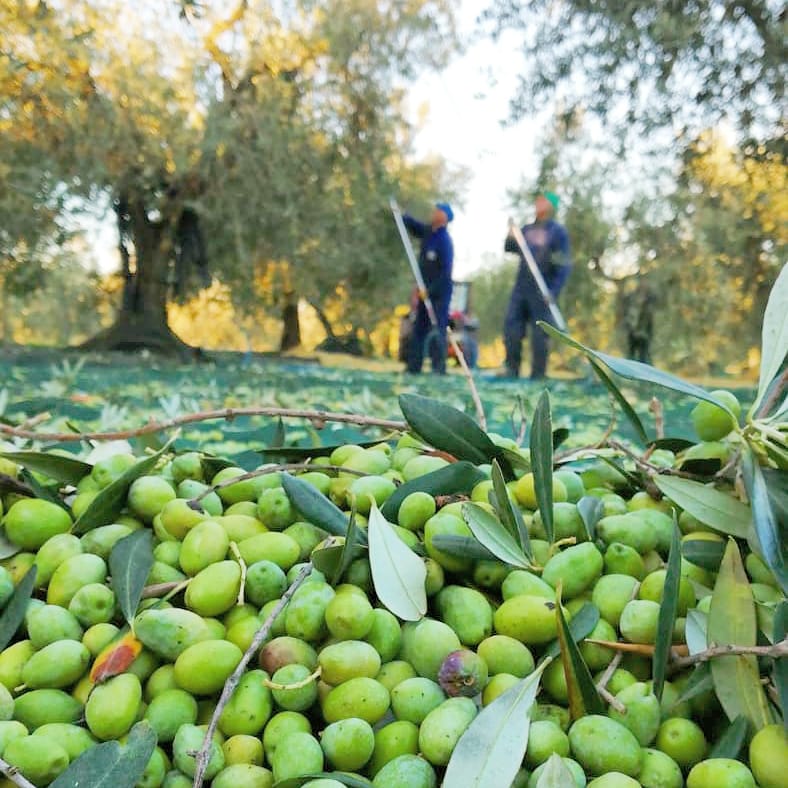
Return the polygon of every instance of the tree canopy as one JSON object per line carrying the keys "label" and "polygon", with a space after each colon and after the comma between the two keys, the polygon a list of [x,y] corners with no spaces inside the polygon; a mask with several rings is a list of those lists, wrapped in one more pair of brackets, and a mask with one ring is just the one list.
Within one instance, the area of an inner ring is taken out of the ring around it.
{"label": "tree canopy", "polygon": [[[166,306],[172,297],[185,297],[214,278],[229,285],[237,307],[253,312],[260,297],[293,290],[317,305],[343,291],[350,324],[369,327],[370,311],[389,309],[400,292],[379,271],[389,266],[397,246],[384,198],[397,191],[414,201],[449,185],[440,162],[414,163],[402,107],[402,86],[423,68],[442,65],[451,47],[454,31],[450,4],[444,0],[420,0],[407,4],[366,0],[282,3],[242,0],[230,8],[226,2],[179,3],[64,0],[57,4],[0,0],[0,87],[6,100],[0,114],[0,166],[9,173],[0,201],[0,210],[9,220],[0,239],[4,261],[53,229],[58,216],[108,198],[115,210],[125,285],[121,323],[140,310],[137,329],[160,321],[160,339],[166,336]],[[20,191],[37,207],[17,218],[4,207]]]}
{"label": "tree canopy", "polygon": [[485,16],[498,36],[508,30],[518,31],[525,65],[517,98],[512,101],[512,111],[517,118],[530,112],[544,100],[562,100],[569,110],[578,103],[601,117],[646,125],[669,123],[679,128],[689,126],[696,129],[727,116],[745,130],[758,125],[767,137],[781,123],[786,71],[786,21],[784,4],[776,0],[699,0],[644,3],[631,0],[570,0],[558,3],[547,0],[492,0]]}

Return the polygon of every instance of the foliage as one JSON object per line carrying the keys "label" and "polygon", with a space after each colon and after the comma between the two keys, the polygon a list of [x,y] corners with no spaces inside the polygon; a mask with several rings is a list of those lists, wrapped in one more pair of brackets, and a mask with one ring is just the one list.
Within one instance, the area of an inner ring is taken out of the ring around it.
{"label": "foliage", "polygon": [[785,49],[782,4],[768,0],[757,2],[714,0],[646,5],[635,2],[579,0],[557,4],[543,0],[492,0],[486,15],[497,35],[513,28],[521,37],[521,49],[526,65],[511,111],[520,117],[547,98],[565,99],[570,108],[579,103],[601,117],[622,117],[627,125],[704,125],[710,116],[713,120],[734,115],[744,129],[754,124],[780,124],[779,108],[785,85]]}
{"label": "foliage", "polygon": [[[242,2],[229,12],[226,3],[200,2],[198,14],[175,3],[67,2],[54,9],[43,3],[0,3],[0,23],[7,34],[0,64],[0,82],[6,102],[1,116],[0,170],[29,194],[31,203],[18,217],[2,192],[3,247],[16,255],[53,231],[57,218],[107,198],[116,213],[125,274],[124,297],[137,294],[161,321],[168,298],[183,300],[214,278],[230,286],[234,307],[248,315],[258,306],[259,291],[249,284],[277,269],[265,290],[271,305],[292,289],[319,306],[340,293],[346,323],[371,330],[383,309],[394,306],[406,292],[406,270],[393,264],[399,251],[381,196],[400,188],[407,199],[419,201],[444,186],[442,164],[410,163],[409,132],[402,117],[401,81],[417,77],[418,67],[441,66],[453,44],[452,13],[445,0],[421,0],[415,4],[304,2],[282,14],[270,2]],[[375,276],[384,265],[400,276]]]}

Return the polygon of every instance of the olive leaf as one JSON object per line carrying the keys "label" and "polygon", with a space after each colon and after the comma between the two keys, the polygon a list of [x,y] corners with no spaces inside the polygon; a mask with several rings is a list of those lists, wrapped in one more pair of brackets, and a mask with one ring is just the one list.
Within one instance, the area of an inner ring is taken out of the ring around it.
{"label": "olive leaf", "polygon": [[11,557],[22,551],[22,548],[8,539],[6,533],[4,526],[0,525],[0,560]]}
{"label": "olive leaf", "polygon": [[737,759],[747,738],[749,730],[749,723],[746,717],[742,716],[738,716],[731,723],[726,730],[721,736],[708,755],[709,759],[723,758],[730,759]]}
{"label": "olive leaf", "polygon": [[436,534],[431,540],[432,548],[451,556],[466,559],[498,561],[497,557],[473,537],[451,534]]}
{"label": "olive leaf", "polygon": [[705,539],[692,539],[685,542],[681,545],[681,551],[684,558],[691,563],[710,571],[717,572],[723,557],[725,549],[724,543]]}
{"label": "olive leaf", "polygon": [[0,618],[0,651],[6,648],[16,633],[23,620],[26,613],[28,604],[35,586],[35,580],[37,572],[37,567],[34,563],[26,573],[15,589],[10,599],[6,605]]}
{"label": "olive leaf", "polygon": [[603,366],[596,361],[593,357],[588,356],[589,361],[596,374],[617,402],[634,429],[637,437],[641,443],[646,444],[650,441],[640,418],[620,389],[606,371]]}
{"label": "olive leaf", "polygon": [[153,532],[144,528],[132,532],[115,543],[110,553],[109,564],[112,587],[127,623],[131,626],[148,576],[154,563],[153,546]]}
{"label": "olive leaf", "polygon": [[567,334],[542,321],[538,321],[538,325],[549,334],[565,344],[581,351],[591,360],[602,364],[621,377],[631,380],[648,383],[707,401],[734,415],[726,404],[717,400],[706,390],[647,364],[627,359],[612,356],[602,352],[593,350],[582,344]]}
{"label": "olive leaf", "polygon": [[545,390],[540,397],[535,410],[531,427],[530,442],[530,451],[535,495],[548,542],[552,543],[554,539],[553,518],[553,488],[552,483],[553,459],[552,431],[549,393]]}
{"label": "olive leaf", "polygon": [[292,504],[307,521],[335,536],[346,536],[348,529],[348,518],[341,510],[311,484],[287,473],[281,473],[281,480],[282,486]]}
{"label": "olive leaf", "polygon": [[467,503],[462,506],[463,517],[475,538],[497,558],[507,564],[525,569],[530,569],[532,565],[512,535],[501,523],[498,519],[477,504]]}
{"label": "olive leaf", "polygon": [[412,551],[397,535],[391,524],[387,522],[374,503],[367,522],[370,567],[375,591],[382,604],[401,619],[415,621],[423,617],[427,611],[427,600],[425,588],[426,568],[423,560]]}
{"label": "olive leaf", "polygon": [[423,475],[416,478],[399,486],[383,505],[381,509],[383,516],[390,520],[396,520],[402,501],[413,492],[422,491],[434,496],[461,493],[469,493],[476,484],[486,478],[483,472],[470,462],[460,461]]}
{"label": "olive leaf", "polygon": [[553,752],[547,762],[536,784],[536,788],[576,788],[577,783],[572,773],[566,765],[562,757],[555,752]]}
{"label": "olive leaf", "polygon": [[[338,448],[344,444],[310,447],[276,445],[272,443],[269,448],[257,450],[265,462],[271,462],[277,460],[288,462],[303,462],[318,457],[328,457]],[[383,439],[374,441],[360,441],[354,444],[362,448],[369,448],[380,445]],[[318,465],[315,470],[320,470]]]}
{"label": "olive leaf", "polygon": [[515,778],[527,746],[531,714],[536,698],[542,673],[549,663],[549,658],[537,666],[536,670],[502,694],[480,712],[460,738],[452,754],[446,770],[443,785],[455,788],[488,788],[492,786],[509,786]]}
{"label": "olive leaf", "polygon": [[76,458],[45,452],[27,451],[1,452],[0,457],[8,459],[32,471],[42,473],[51,478],[63,483],[75,485],[92,470],[92,465]]}
{"label": "olive leaf", "polygon": [[73,788],[78,785],[93,788],[134,788],[138,783],[155,749],[157,737],[155,732],[147,721],[135,724],[129,733],[126,744],[122,746],[116,741],[106,741],[90,748],[80,755],[50,784],[50,788]]}
{"label": "olive leaf", "polygon": [[273,784],[273,788],[300,788],[308,783],[317,780],[332,780],[340,783],[348,788],[371,788],[373,784],[367,780],[361,777],[343,772],[320,772],[287,779],[281,780]]}
{"label": "olive leaf", "polygon": [[780,527],[763,473],[751,450],[746,450],[743,455],[742,467],[745,487],[750,500],[757,539],[763,558],[774,574],[784,594],[788,592],[788,566],[786,566],[786,549],[785,540],[781,538]]}
{"label": "olive leaf", "polygon": [[778,373],[785,359],[788,348],[788,267],[783,267],[770,293],[764,315],[762,330],[761,363],[758,392],[751,410],[755,412],[761,403],[772,381]]}
{"label": "olive leaf", "polygon": [[658,617],[656,641],[652,661],[653,694],[661,701],[669,656],[671,651],[673,631],[678,611],[678,603],[681,563],[681,542],[679,529],[674,513],[670,549],[668,557],[667,566],[663,589],[663,594]]}
{"label": "olive leaf", "polygon": [[745,539],[752,522],[752,514],[749,507],[729,494],[695,481],[687,479],[657,475],[654,479],[655,484],[666,497],[706,525],[724,534]]}
{"label": "olive leaf", "polygon": [[596,525],[604,514],[604,504],[600,499],[594,496],[582,496],[576,505],[582,521],[587,537],[591,541],[595,540]]}
{"label": "olive leaf", "polygon": [[566,682],[570,714],[574,721],[587,714],[605,714],[605,709],[588,667],[584,660],[577,644],[573,638],[563,613],[561,602],[561,592],[560,584],[556,594],[556,605],[555,610],[560,648],[560,653]]}
{"label": "olive leaf", "polygon": [[501,450],[478,425],[470,416],[437,400],[413,394],[402,394],[399,398],[400,407],[407,423],[420,437],[435,448],[446,452],[461,460],[467,460],[476,464],[486,464],[497,458],[504,472],[509,478],[513,478],[511,466]]}
{"label": "olive leaf", "polygon": [[[736,542],[730,537],[716,581],[708,618],[708,641],[720,645],[755,646],[757,638],[757,617],[751,589]],[[761,684],[757,660],[754,655],[729,655],[711,659],[711,670],[715,691],[722,707],[730,720],[744,715],[757,731],[773,721],[769,704]]]}
{"label": "olive leaf", "polygon": [[710,666],[708,662],[703,662],[696,666],[685,685],[682,692],[671,708],[674,708],[680,704],[708,691],[713,691],[713,683],[710,670]]}
{"label": "olive leaf", "polygon": [[[574,642],[578,643],[589,635],[597,625],[601,616],[600,612],[596,605],[590,602],[586,602],[580,610],[571,619],[568,624],[569,635]],[[561,645],[559,639],[555,638],[545,649],[544,656],[553,658],[559,656],[561,652]]]}
{"label": "olive leaf", "polygon": [[137,462],[99,492],[86,509],[75,522],[73,532],[79,536],[97,527],[112,523],[125,506],[129,488],[135,480],[153,470],[159,459],[168,449],[173,442],[173,437],[157,452]]}
{"label": "olive leaf", "polygon": [[491,470],[491,478],[493,485],[493,499],[492,503],[501,521],[518,541],[522,551],[529,561],[533,559],[528,531],[519,508],[512,503],[501,468],[497,460],[493,460]]}

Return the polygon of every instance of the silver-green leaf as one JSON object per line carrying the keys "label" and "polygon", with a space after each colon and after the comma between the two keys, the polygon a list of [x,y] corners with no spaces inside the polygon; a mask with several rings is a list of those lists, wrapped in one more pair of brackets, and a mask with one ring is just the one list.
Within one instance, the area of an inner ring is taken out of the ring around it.
{"label": "silver-green leaf", "polygon": [[475,503],[467,503],[462,506],[463,517],[474,537],[498,559],[510,565],[526,569],[532,568],[530,562],[512,535],[497,518]]}
{"label": "silver-green leaf", "polygon": [[505,692],[480,712],[459,740],[448,764],[443,784],[452,788],[489,788],[493,786],[510,786],[515,777],[527,747],[531,713],[539,687],[540,676],[551,660],[544,660],[535,671]]}
{"label": "silver-green leaf", "polygon": [[427,600],[425,587],[426,569],[424,562],[398,536],[390,523],[383,516],[374,504],[369,515],[367,531],[368,537],[370,566],[376,594],[385,607],[401,619],[415,621],[423,617],[427,611]]}
{"label": "silver-green leaf", "polygon": [[659,489],[672,501],[706,525],[722,533],[740,538],[746,538],[752,523],[752,514],[749,507],[729,494],[692,480],[658,475],[654,480]]}

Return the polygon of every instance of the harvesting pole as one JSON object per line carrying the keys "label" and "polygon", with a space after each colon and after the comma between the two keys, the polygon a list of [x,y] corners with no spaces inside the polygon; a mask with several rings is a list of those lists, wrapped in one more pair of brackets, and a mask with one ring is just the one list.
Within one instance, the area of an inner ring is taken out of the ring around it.
{"label": "harvesting pole", "polygon": [[512,218],[509,218],[509,231],[517,243],[546,305],[549,310],[555,326],[560,330],[566,332],[567,325],[553,296],[548,289],[542,274],[527,243],[524,238],[520,229]]}
{"label": "harvesting pole", "polygon": [[[437,315],[426,288],[422,274],[409,236],[405,227],[400,209],[395,199],[390,197],[390,206],[415,280],[434,332],[439,330]],[[478,423],[485,432],[487,428],[485,412],[474,381],[472,373],[468,365],[463,351],[453,330],[447,326],[447,338],[453,349],[468,384],[475,407]]]}

